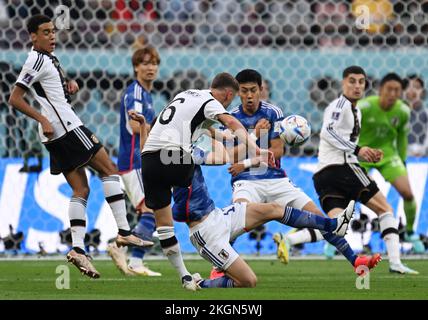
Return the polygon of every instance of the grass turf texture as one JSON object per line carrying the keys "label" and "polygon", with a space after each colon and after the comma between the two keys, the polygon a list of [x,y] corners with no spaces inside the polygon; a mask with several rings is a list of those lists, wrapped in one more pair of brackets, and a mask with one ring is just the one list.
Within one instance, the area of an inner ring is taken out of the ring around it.
{"label": "grass turf texture", "polygon": [[[101,274],[101,278],[95,280],[82,276],[74,266],[60,261],[0,261],[0,299],[159,299],[163,300],[170,299],[246,300],[307,299],[428,299],[427,291],[428,285],[428,260],[418,260],[408,261],[409,266],[421,272],[418,276],[407,275],[405,276],[388,273],[388,261],[384,261],[370,274],[370,290],[356,290],[356,276],[345,260],[317,260],[293,261],[286,266],[277,261],[261,260],[252,260],[248,261],[258,277],[258,286],[253,289],[206,289],[196,292],[189,292],[182,289],[176,273],[166,260],[150,261],[149,266],[154,270],[162,272],[163,277],[127,277],[122,275],[110,261],[94,261],[95,266]],[[56,278],[60,275],[55,273],[57,265],[69,265],[70,275],[70,289],[56,290]],[[204,277],[208,276],[211,266],[203,260],[186,261],[189,270],[200,273]]]}

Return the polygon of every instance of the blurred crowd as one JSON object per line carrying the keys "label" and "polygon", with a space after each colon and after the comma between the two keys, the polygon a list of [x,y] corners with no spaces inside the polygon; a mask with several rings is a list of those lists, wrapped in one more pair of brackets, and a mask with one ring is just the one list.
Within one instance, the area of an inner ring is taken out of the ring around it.
{"label": "blurred crowd", "polygon": [[[68,32],[59,32],[59,47],[84,49],[93,48],[126,48],[143,44],[147,41],[158,48],[179,47],[221,49],[228,48],[263,47],[276,48],[304,48],[341,47],[350,46],[354,48],[404,46],[427,46],[428,22],[425,18],[428,13],[428,0],[412,1],[396,0],[228,0],[65,0],[0,0],[0,48],[4,49],[25,47],[28,43],[28,37],[25,32],[24,21],[31,14],[39,12],[55,17],[54,8],[62,3],[70,8],[71,28]],[[366,18],[363,13],[368,13]]]}

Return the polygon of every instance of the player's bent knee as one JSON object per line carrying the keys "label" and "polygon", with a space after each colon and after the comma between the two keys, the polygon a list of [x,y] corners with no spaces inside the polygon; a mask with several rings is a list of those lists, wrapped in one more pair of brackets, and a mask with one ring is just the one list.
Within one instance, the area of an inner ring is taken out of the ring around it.
{"label": "player's bent knee", "polygon": [[248,288],[255,288],[257,284],[257,278],[255,274],[251,275],[244,275],[242,278],[238,279],[238,285],[239,287]]}
{"label": "player's bent knee", "polygon": [[88,199],[90,192],[90,188],[87,186],[83,186],[85,187],[80,187],[77,189],[73,189],[73,197],[77,197],[85,199]]}

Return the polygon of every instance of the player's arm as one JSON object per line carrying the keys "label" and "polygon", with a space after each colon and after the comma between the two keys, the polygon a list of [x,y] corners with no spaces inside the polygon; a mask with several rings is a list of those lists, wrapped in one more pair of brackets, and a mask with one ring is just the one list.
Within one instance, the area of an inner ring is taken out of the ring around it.
{"label": "player's arm", "polygon": [[404,118],[403,125],[398,128],[397,133],[397,150],[400,157],[404,164],[406,162],[407,156],[408,141],[409,129],[409,119],[410,115],[406,113]]}
{"label": "player's arm", "polygon": [[146,142],[148,134],[147,126],[145,117],[141,114],[140,114],[135,110],[130,110],[129,109],[128,114],[131,120],[129,121],[133,121],[136,125],[137,123],[139,131],[138,133],[140,136],[140,150],[142,151]]}
{"label": "player's arm", "polygon": [[32,85],[43,77],[45,73],[45,64],[43,59],[38,53],[37,55],[33,50],[29,55],[19,75],[8,102],[13,107],[41,124],[43,133],[48,139],[52,137],[53,133],[53,128],[48,119],[34,108],[28,104],[24,98],[27,92]]}
{"label": "player's arm", "polygon": [[24,86],[17,84],[13,89],[10,97],[8,103],[14,108],[40,123],[42,127],[43,133],[49,140],[53,134],[53,128],[48,119],[39,112],[34,108],[29,105],[24,98],[27,90]]}

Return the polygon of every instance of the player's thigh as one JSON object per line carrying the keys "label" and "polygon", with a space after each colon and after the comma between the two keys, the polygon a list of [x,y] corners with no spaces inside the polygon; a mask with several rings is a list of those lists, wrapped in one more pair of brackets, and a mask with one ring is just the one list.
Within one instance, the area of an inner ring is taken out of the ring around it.
{"label": "player's thigh", "polygon": [[386,212],[393,212],[391,207],[387,201],[384,195],[379,191],[377,193],[366,202],[362,203],[366,206],[373,211],[378,215],[379,215]]}
{"label": "player's thigh", "polygon": [[89,164],[92,168],[98,172],[101,177],[105,177],[111,175],[118,174],[118,169],[109,156],[105,148],[103,146],[94,156],[89,162]]}
{"label": "player's thigh", "polygon": [[64,172],[64,176],[66,180],[72,189],[73,191],[73,196],[82,198],[87,199],[89,195],[89,188],[88,181],[85,170],[83,167],[81,167],[65,173]]}
{"label": "player's thigh", "polygon": [[269,187],[269,193],[267,198],[267,202],[273,202],[277,203],[283,207],[288,206],[301,210],[308,202],[312,201],[300,188],[293,184],[289,178],[282,178],[280,179],[271,179],[271,183]]}
{"label": "player's thigh", "polygon": [[392,183],[395,188],[403,198],[405,200],[413,200],[414,196],[413,195],[408,176],[407,175],[403,175],[398,177],[397,177]]}
{"label": "player's thigh", "polygon": [[248,203],[246,207],[245,220],[245,230],[249,231],[267,222],[277,219],[281,219],[284,214],[284,207],[274,202],[269,203]]}
{"label": "player's thigh", "polygon": [[139,169],[135,169],[121,175],[122,180],[124,185],[124,189],[131,203],[135,209],[140,208],[145,196],[144,191],[143,183],[141,173]]}
{"label": "player's thigh", "polygon": [[239,256],[230,244],[231,220],[229,215],[233,212],[227,212],[217,208],[207,216],[208,217],[199,224],[190,229],[190,238],[191,242],[201,256],[219,269],[223,270],[227,270],[230,266]]}
{"label": "player's thigh", "polygon": [[399,156],[392,156],[388,161],[384,163],[379,167],[377,168],[386,181],[392,183],[398,178],[403,176],[407,176],[407,170],[404,164]]}
{"label": "player's thigh", "polygon": [[235,182],[234,182],[232,187],[233,195],[233,202],[241,202],[245,200],[247,202],[262,202],[262,197],[260,196],[257,184],[257,180],[253,181],[249,180],[240,180]]}
{"label": "player's thigh", "polygon": [[234,280],[236,287],[251,287],[251,288],[255,287],[257,282],[257,278],[255,274],[248,264],[240,257],[238,256],[236,260],[228,267],[226,271],[226,275],[230,278]]}

